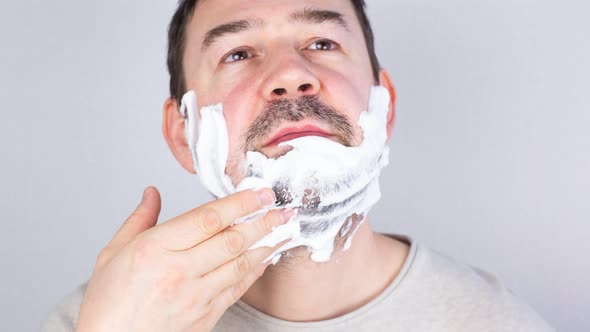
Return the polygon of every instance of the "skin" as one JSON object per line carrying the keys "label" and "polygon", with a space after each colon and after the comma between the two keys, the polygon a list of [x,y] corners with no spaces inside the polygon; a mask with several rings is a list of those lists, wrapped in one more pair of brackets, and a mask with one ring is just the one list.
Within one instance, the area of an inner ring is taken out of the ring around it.
{"label": "skin", "polygon": [[[293,211],[272,211],[254,223],[231,226],[234,220],[261,208],[265,201],[275,201],[271,190],[245,191],[205,204],[172,219],[156,225],[161,203],[158,191],[150,186],[144,193],[144,199],[99,255],[82,303],[78,331],[204,331],[212,329],[228,307],[239,299],[270,315],[292,321],[312,321],[333,318],[354,310],[373,299],[397,276],[408,253],[408,245],[372,231],[368,219],[360,226],[349,251],[341,251],[338,243],[330,262],[323,263],[312,262],[304,249],[294,248],[291,258],[267,269],[259,263],[279,246],[246,251],[249,246],[270,232],[272,226],[284,223]],[[222,101],[228,127],[230,164],[226,170],[235,185],[246,175],[239,166],[244,157],[242,136],[267,103],[278,98],[296,98],[302,95],[317,95],[321,101],[347,117],[356,126],[360,112],[367,108],[370,86],[375,84],[362,32],[351,4],[341,0],[306,0],[302,1],[276,0],[251,1],[239,0],[201,0],[189,25],[184,60],[187,89],[197,91],[198,108]],[[178,102],[170,98],[164,102],[163,134],[170,149],[183,168],[194,174],[191,157],[184,134],[184,122],[178,111]],[[245,18],[255,18],[265,21],[252,30],[223,36],[204,51],[202,45],[206,32],[222,23]],[[339,12],[347,23],[347,30],[334,23],[313,24],[289,21],[289,14],[304,8],[314,8]],[[391,134],[395,117],[395,91],[386,71],[381,69],[378,83],[390,90],[391,100],[387,123],[388,139]],[[280,126],[302,126],[310,123],[327,130],[325,124],[304,120]],[[268,155],[281,153],[276,146],[267,146],[259,150]],[[362,142],[362,132],[355,126],[355,142]],[[247,53],[234,53],[237,47],[245,47]],[[224,62],[228,58],[241,61]]]}

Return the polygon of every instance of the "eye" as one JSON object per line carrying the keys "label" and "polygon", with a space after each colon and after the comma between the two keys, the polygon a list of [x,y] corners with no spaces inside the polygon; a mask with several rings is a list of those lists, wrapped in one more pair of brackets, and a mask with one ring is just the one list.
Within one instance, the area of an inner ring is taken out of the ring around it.
{"label": "eye", "polygon": [[337,44],[334,42],[330,40],[324,39],[320,39],[322,40],[317,40],[312,43],[308,48],[309,49],[314,50],[329,51],[334,50],[337,48]]}
{"label": "eye", "polygon": [[228,63],[240,61],[245,60],[252,57],[252,55],[246,50],[241,49],[237,50],[234,50],[229,53],[224,57],[223,61],[224,63]]}

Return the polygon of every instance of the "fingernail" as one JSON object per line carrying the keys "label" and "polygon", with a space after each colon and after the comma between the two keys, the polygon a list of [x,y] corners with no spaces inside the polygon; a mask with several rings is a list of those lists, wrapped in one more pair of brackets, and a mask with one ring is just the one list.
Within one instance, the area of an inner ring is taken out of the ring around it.
{"label": "fingernail", "polygon": [[264,190],[259,192],[258,191],[257,197],[261,205],[261,206],[265,207],[273,205],[275,202],[275,196],[273,191],[271,190]]}
{"label": "fingernail", "polygon": [[283,224],[289,221],[292,216],[296,213],[296,209],[290,208],[285,209],[281,210],[280,215],[281,219],[281,223]]}

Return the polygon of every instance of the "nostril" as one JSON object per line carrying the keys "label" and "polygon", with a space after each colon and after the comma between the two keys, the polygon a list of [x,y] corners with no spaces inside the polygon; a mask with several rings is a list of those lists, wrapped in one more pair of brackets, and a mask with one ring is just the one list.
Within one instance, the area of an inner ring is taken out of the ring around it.
{"label": "nostril", "polygon": [[273,90],[273,93],[278,95],[280,96],[286,93],[286,90],[283,88],[277,88]]}
{"label": "nostril", "polygon": [[313,86],[310,84],[303,84],[299,86],[298,90],[302,92],[304,92],[310,89]]}

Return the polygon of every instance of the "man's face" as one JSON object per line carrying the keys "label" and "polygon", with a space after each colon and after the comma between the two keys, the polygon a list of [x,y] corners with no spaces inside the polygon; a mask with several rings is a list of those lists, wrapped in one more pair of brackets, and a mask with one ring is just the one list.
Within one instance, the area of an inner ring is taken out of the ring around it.
{"label": "man's face", "polygon": [[187,29],[186,51],[183,57],[187,90],[194,90],[197,95],[198,107],[223,102],[229,141],[229,156],[227,172],[235,185],[245,177],[245,170],[238,167],[245,158],[245,151],[256,150],[268,156],[277,156],[286,151],[277,147],[279,142],[303,135],[318,135],[328,137],[346,145],[357,145],[362,139],[362,133],[356,123],[361,111],[366,110],[370,87],[374,82],[368,53],[361,28],[351,3],[347,0],[306,0],[302,1],[282,0],[201,0]]}

